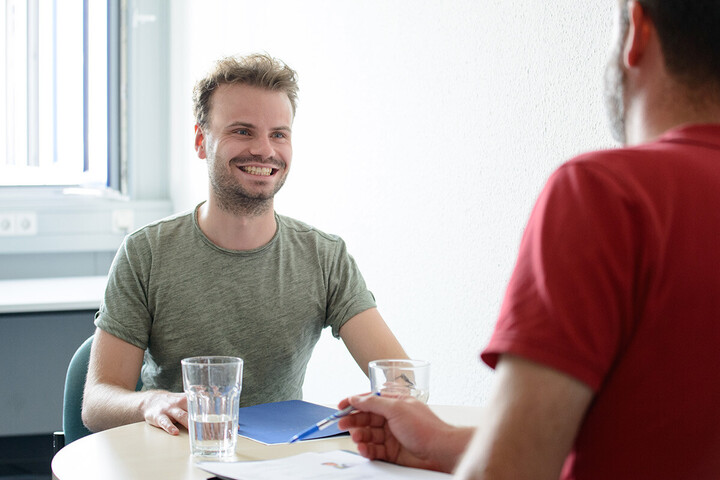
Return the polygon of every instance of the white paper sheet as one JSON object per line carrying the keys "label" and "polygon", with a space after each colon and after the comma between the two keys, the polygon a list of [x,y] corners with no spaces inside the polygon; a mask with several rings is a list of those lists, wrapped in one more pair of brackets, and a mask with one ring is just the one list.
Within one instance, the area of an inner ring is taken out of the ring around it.
{"label": "white paper sheet", "polygon": [[404,467],[379,461],[371,461],[351,452],[337,450],[328,452],[310,452],[284,458],[264,461],[232,462],[197,462],[198,467],[217,476],[237,480],[256,480],[353,479],[405,479],[409,478],[435,480],[452,478],[449,474]]}

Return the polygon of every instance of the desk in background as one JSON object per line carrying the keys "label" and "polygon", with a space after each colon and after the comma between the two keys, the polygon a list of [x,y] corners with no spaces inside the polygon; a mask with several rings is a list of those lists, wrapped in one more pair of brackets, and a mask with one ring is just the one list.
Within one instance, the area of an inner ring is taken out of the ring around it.
{"label": "desk in background", "polygon": [[103,297],[106,280],[105,276],[20,280],[0,280],[0,363],[10,367],[0,370],[0,383],[4,386],[0,391],[0,436],[31,435],[47,434],[50,443],[51,432],[62,429],[62,400],[67,366],[76,349],[94,330],[93,319]]}
{"label": "desk in background", "polygon": [[86,276],[78,277],[9,280],[0,280],[0,314],[97,310],[103,297],[107,276]]}
{"label": "desk in background", "polygon": [[[190,454],[188,433],[183,429],[179,436],[172,436],[159,429],[141,422],[112,429],[87,436],[68,445],[58,452],[52,461],[53,479],[60,480],[128,480],[155,480],[163,478],[178,480],[205,480],[213,476],[194,466],[194,459]],[[342,449],[357,451],[354,444],[348,436],[344,436],[282,445],[265,445],[239,436],[235,460],[264,460],[289,456],[309,451],[317,452]],[[481,421],[482,407],[446,406],[432,406],[433,410],[444,420],[455,425],[476,425]]]}

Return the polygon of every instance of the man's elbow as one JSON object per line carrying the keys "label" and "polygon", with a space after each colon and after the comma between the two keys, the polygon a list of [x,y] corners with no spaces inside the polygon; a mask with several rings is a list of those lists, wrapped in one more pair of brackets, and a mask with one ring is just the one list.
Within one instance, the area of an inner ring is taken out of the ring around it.
{"label": "man's elbow", "polygon": [[88,430],[92,432],[96,432],[100,430],[94,425],[92,416],[85,407],[83,407],[82,412],[82,421],[84,425]]}
{"label": "man's elbow", "polygon": [[95,412],[93,406],[91,389],[86,388],[83,396],[81,411],[81,419],[86,428],[92,432],[96,432],[102,430],[100,426],[96,424],[96,417]]}

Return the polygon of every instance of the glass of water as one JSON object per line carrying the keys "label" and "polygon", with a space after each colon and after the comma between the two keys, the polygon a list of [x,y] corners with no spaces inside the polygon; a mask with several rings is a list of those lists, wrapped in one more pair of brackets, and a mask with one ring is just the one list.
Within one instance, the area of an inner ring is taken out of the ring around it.
{"label": "glass of water", "polygon": [[429,397],[430,362],[421,360],[395,359],[372,360],[369,364],[369,374],[372,392],[378,392],[384,396],[412,396],[426,404]]}
{"label": "glass of water", "polygon": [[191,453],[195,456],[219,459],[234,456],[237,438],[239,405],[242,381],[243,360],[237,357],[217,356],[203,356],[183,359],[181,362],[184,388],[188,401],[188,421]]}

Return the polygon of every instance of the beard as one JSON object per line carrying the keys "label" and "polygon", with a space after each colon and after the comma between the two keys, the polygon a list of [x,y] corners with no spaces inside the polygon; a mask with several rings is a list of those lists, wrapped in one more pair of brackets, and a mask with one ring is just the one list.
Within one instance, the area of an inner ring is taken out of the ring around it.
{"label": "beard", "polygon": [[[280,175],[280,171],[284,172],[271,192],[253,192],[240,183],[227,167],[227,162],[217,161],[213,154],[213,158],[209,158],[209,177],[210,185],[218,204],[221,209],[234,215],[253,216],[259,216],[265,214],[272,208],[274,196],[284,185],[287,175],[286,163],[274,158],[266,159],[263,163],[272,165],[279,170],[275,175]],[[236,164],[242,164],[254,162],[259,162],[259,157],[235,157],[229,162],[233,169]]]}
{"label": "beard", "polygon": [[611,54],[611,57],[605,69],[604,82],[604,94],[606,110],[613,138],[622,144],[626,144],[626,122],[625,99],[625,83],[626,75],[622,58],[623,44],[629,28],[629,19],[626,5],[622,10],[620,19],[618,40],[616,45]]}

